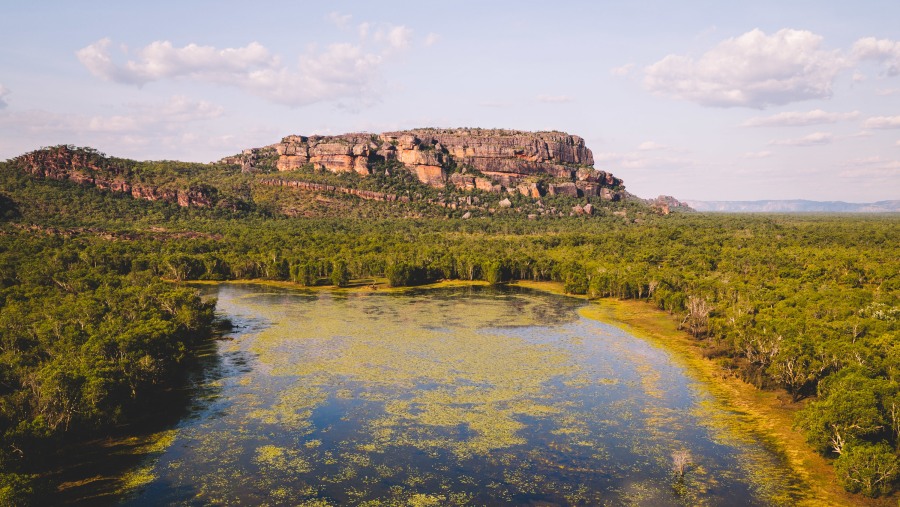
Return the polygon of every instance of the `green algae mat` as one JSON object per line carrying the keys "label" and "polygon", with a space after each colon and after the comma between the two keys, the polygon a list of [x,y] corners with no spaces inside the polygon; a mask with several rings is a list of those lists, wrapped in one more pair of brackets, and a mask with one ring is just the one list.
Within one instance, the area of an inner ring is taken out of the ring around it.
{"label": "green algae mat", "polygon": [[143,464],[127,477],[123,503],[127,505],[781,505],[795,504],[803,489],[778,457],[752,436],[729,430],[728,414],[662,350],[619,329],[578,315],[582,301],[520,288],[461,287],[393,292],[308,292],[246,284],[226,284],[204,288],[218,299],[218,311],[237,324],[228,339],[219,343],[217,359],[196,386],[191,414],[163,434]]}

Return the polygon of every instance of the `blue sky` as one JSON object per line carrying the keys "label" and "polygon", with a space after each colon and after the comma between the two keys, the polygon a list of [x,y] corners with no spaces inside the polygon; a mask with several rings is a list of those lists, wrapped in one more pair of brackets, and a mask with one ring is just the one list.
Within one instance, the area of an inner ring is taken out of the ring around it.
{"label": "blue sky", "polygon": [[631,2],[290,2],[181,2],[8,2],[0,8],[0,159],[61,143],[91,146],[112,155],[141,159],[215,160],[248,147],[270,144],[289,134],[330,134],[426,127],[474,127],[564,131],[584,137],[595,158],[595,166],[621,177],[630,191],[645,198],[667,193],[681,199],[738,200],[799,198],[867,202],[900,197],[900,3],[879,1]]}

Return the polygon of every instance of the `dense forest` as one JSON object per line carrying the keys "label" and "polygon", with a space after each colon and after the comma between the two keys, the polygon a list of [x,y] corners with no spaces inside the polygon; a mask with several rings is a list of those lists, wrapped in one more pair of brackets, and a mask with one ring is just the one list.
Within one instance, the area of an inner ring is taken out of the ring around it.
{"label": "dense forest", "polygon": [[[185,207],[162,201],[146,201],[76,183],[33,178],[10,162],[0,165],[0,432],[0,503],[29,503],[40,497],[40,482],[33,482],[56,442],[99,432],[134,417],[143,398],[177,380],[175,371],[211,333],[214,306],[179,281],[255,279],[290,281],[305,286],[386,282],[393,286],[419,285],[444,279],[488,281],[546,280],[563,282],[567,292],[597,297],[642,299],[677,316],[683,328],[702,344],[707,355],[761,389],[782,389],[804,406],[796,422],[814,448],[833,460],[838,478],[847,490],[873,497],[892,493],[900,484],[900,221],[896,216],[654,214],[645,204],[630,202],[611,204],[594,215],[528,217],[528,211],[485,213],[467,220],[442,205],[364,201],[348,195],[319,198],[312,194],[262,185],[259,175],[243,175],[233,168],[211,166],[209,181],[198,164],[130,162],[127,168],[147,181],[210,186],[225,206]],[[415,182],[402,180],[377,185],[416,196]],[[467,194],[489,203],[497,197],[473,190]],[[560,200],[553,205],[564,210],[577,203]]]}

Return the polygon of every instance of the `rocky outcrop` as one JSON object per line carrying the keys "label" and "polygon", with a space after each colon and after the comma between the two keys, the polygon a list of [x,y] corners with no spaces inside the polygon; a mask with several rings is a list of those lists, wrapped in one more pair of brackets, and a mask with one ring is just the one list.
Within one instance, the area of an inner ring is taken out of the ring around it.
{"label": "rocky outcrop", "polygon": [[86,148],[78,148],[62,145],[31,152],[13,159],[13,163],[21,170],[36,177],[63,181],[67,180],[84,185],[90,185],[105,190],[128,194],[135,198],[153,201],[163,201],[177,204],[183,207],[193,206],[200,207],[208,207],[213,205],[213,190],[201,187],[179,188],[163,188],[152,185],[131,182],[125,170],[112,164],[102,153]]}
{"label": "rocky outcrop", "polygon": [[350,188],[324,184],[309,182],[292,180],[274,179],[264,179],[259,182],[265,185],[290,187],[317,192],[342,193],[355,196],[367,200],[391,202],[397,201],[402,202],[409,202],[409,197],[405,196],[398,196],[394,194]]}
{"label": "rocky outcrop", "polygon": [[309,164],[334,172],[356,172],[362,174],[369,174],[371,161],[378,147],[371,136],[367,134],[348,134],[339,136],[287,136],[281,142],[272,146],[278,156],[276,166],[279,171],[288,171],[297,169],[304,165]]}
{"label": "rocky outcrop", "polygon": [[366,175],[380,162],[396,160],[407,167],[422,183],[439,188],[450,185],[467,190],[519,193],[534,198],[547,194],[619,200],[623,195],[622,181],[607,172],[594,169],[592,153],[580,137],[560,132],[527,132],[508,130],[464,129],[415,129],[378,134],[349,134],[334,136],[287,136],[277,144],[245,151],[241,156],[222,159],[228,163],[241,163],[243,170],[251,170],[262,151],[274,152],[277,157],[274,166],[279,171],[291,171],[307,165],[337,173],[350,172]]}
{"label": "rocky outcrop", "polygon": [[516,187],[516,181],[529,176],[548,175],[552,177],[572,179],[579,165],[593,166],[592,152],[587,149],[582,138],[558,132],[540,132],[534,133],[504,130],[460,129],[417,129],[415,130],[383,133],[378,137],[390,146],[383,149],[385,159],[396,159],[410,167],[423,166],[455,166],[473,169],[507,188]]}
{"label": "rocky outcrop", "polygon": [[661,195],[654,199],[649,199],[645,201],[652,209],[661,214],[667,215],[675,211],[693,211],[693,209],[687,204],[678,200],[671,196],[665,195]]}

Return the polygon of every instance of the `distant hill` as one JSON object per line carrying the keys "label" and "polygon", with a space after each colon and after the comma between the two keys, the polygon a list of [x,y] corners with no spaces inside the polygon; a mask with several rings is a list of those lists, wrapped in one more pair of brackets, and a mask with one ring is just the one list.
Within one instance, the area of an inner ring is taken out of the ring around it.
{"label": "distant hill", "polygon": [[[63,145],[43,148],[0,163],[0,175],[16,180],[20,176],[36,181],[64,182],[142,201],[157,201],[184,208],[211,210],[216,216],[258,214],[263,216],[364,218],[393,217],[456,217],[465,219],[498,215],[518,215],[532,219],[582,215],[586,216],[664,214],[679,203],[671,199],[651,203],[629,199],[622,180],[593,166],[593,157],[582,138],[560,132],[533,132],[475,129],[420,129],[380,134],[347,134],[336,136],[287,136],[274,145],[247,149],[240,154],[207,164],[166,161],[138,161],[108,156],[94,149]],[[20,192],[10,211],[35,208],[37,201],[26,202]],[[8,208],[0,200],[0,215]],[[28,194],[43,203],[43,196]]]}
{"label": "distant hill", "polygon": [[770,212],[774,213],[783,212],[791,213],[798,212],[862,213],[900,212],[900,200],[890,200],[871,203],[850,203],[839,201],[780,200],[736,201],[705,201],[687,200],[683,202],[695,210],[702,212]]}

